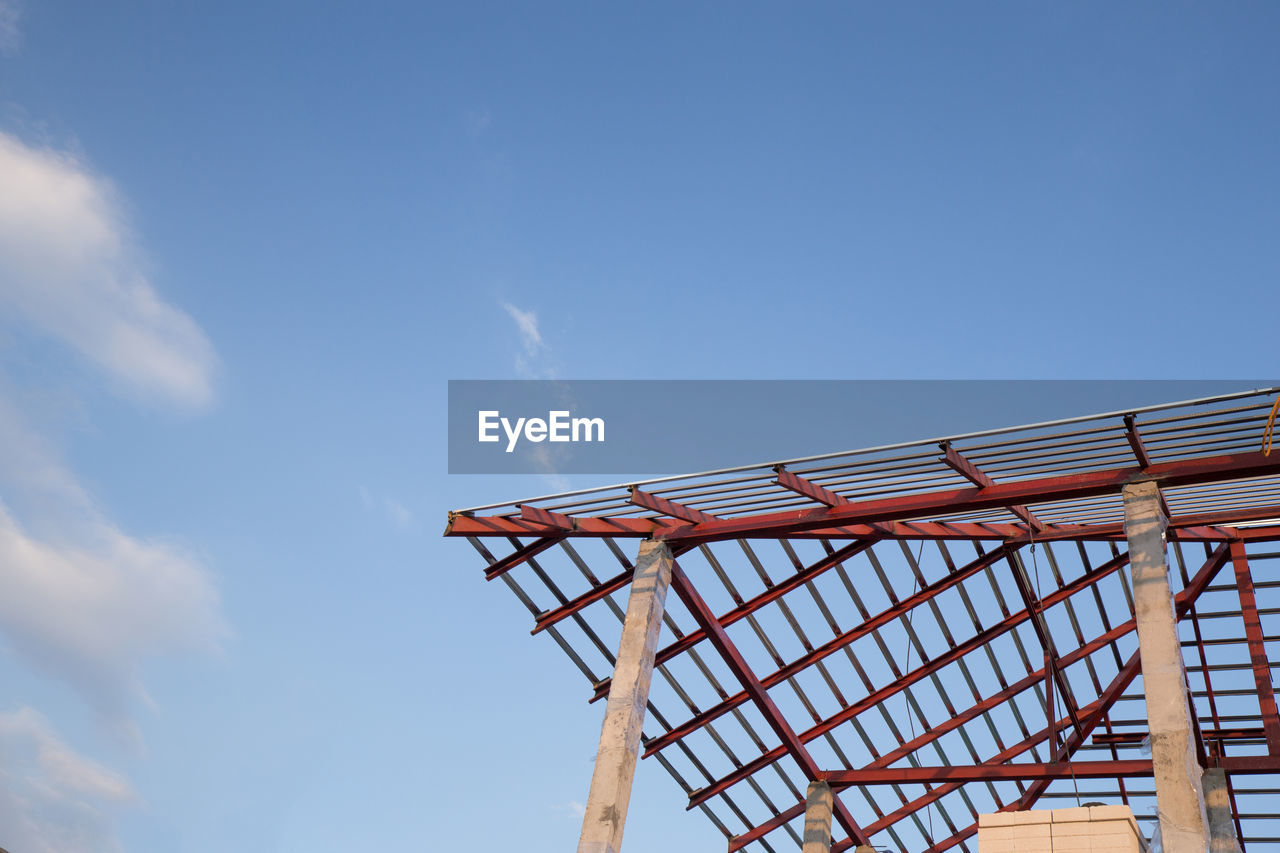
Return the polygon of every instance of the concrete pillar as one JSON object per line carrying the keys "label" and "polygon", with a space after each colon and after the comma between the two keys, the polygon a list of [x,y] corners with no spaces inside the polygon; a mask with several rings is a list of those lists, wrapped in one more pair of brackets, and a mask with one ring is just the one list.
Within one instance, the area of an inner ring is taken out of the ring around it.
{"label": "concrete pillar", "polygon": [[577,853],[619,853],[641,739],[641,734],[665,602],[673,567],[672,553],[664,542],[647,540],[640,544],[604,719]]}
{"label": "concrete pillar", "polygon": [[1168,575],[1165,539],[1166,520],[1160,507],[1158,488],[1154,481],[1125,485],[1123,498],[1143,681],[1148,719],[1162,842],[1165,853],[1204,853],[1208,844],[1207,823],[1201,778],[1203,771],[1197,757],[1191,719],[1185,675]]}
{"label": "concrete pillar", "polygon": [[1241,853],[1235,829],[1226,782],[1225,772],[1219,768],[1212,768],[1204,771],[1202,782],[1210,838],[1209,853]]}
{"label": "concrete pillar", "polygon": [[802,853],[829,853],[831,845],[831,830],[834,799],[829,784],[824,781],[814,781],[809,784],[807,791]]}

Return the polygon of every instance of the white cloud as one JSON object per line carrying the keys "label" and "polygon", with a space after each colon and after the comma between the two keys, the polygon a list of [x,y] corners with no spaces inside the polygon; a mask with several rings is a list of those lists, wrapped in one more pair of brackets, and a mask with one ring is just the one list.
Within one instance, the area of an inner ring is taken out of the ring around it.
{"label": "white cloud", "polygon": [[[155,655],[215,651],[227,633],[213,579],[198,559],[174,543],[130,534],[111,521],[57,451],[56,424],[45,409],[48,400],[79,406],[45,378],[36,389],[20,389],[0,370],[0,628],[4,653],[78,691],[108,732],[127,745],[140,746],[141,738],[131,712],[136,703],[151,703],[142,684],[142,666]],[[216,357],[203,332],[188,315],[161,299],[148,279],[112,186],[71,155],[29,146],[0,131],[0,322],[21,342],[31,334],[68,347],[117,386],[136,395],[196,409],[212,402]],[[26,708],[0,716],[0,842],[24,853],[84,853],[119,850],[109,811],[136,799],[127,779],[77,754],[62,742],[42,715]],[[0,0],[0,48],[6,37],[16,39],[16,4]],[[0,354],[28,357],[13,345]]]}
{"label": "white cloud", "polygon": [[388,514],[397,526],[403,529],[412,526],[414,519],[413,514],[400,503],[388,497],[385,502]]}
{"label": "white cloud", "polygon": [[509,303],[505,303],[501,305],[517,325],[525,352],[528,356],[535,356],[544,346],[539,329],[536,314],[532,311],[525,311]]}
{"label": "white cloud", "polygon": [[581,821],[585,816],[585,805],[577,801],[568,801],[570,802],[559,804],[553,804],[551,807],[554,811],[563,812],[571,819]]}
{"label": "white cloud", "polygon": [[[112,733],[128,741],[141,741],[129,711],[136,701],[148,701],[139,676],[143,662],[151,656],[189,650],[212,651],[224,633],[217,590],[201,562],[171,543],[131,535],[115,525],[95,502],[47,436],[57,431],[28,412],[33,397],[0,376],[0,587],[0,631],[8,653],[77,689]],[[162,301],[142,274],[111,187],[71,156],[28,146],[0,132],[0,274],[0,316],[17,332],[37,332],[69,347],[125,388],[182,405],[201,406],[212,400],[213,348],[189,316]],[[59,393],[45,384],[38,394]]]}
{"label": "white cloud", "polygon": [[388,496],[377,497],[364,486],[360,484],[357,489],[361,504],[367,512],[377,512],[383,514],[397,527],[403,530],[413,527],[415,520],[414,514],[400,502]]}
{"label": "white cloud", "polygon": [[170,544],[131,537],[100,518],[88,517],[74,527],[41,538],[33,535],[0,503],[0,589],[0,626],[12,652],[32,665],[76,688],[115,735],[134,743],[139,739],[128,709],[136,700],[149,701],[139,677],[142,663],[153,656],[188,651],[214,651],[226,630],[219,615],[219,597],[207,573],[195,560]]}
{"label": "white cloud", "polygon": [[[122,208],[110,183],[92,173],[77,157],[48,149],[30,147],[8,134],[0,134],[0,236],[0,304],[41,333],[66,344],[122,386],[134,392],[191,407],[205,406],[213,399],[214,350],[201,330],[186,313],[162,300],[151,284],[125,223]],[[0,33],[6,18],[0,11]]]}
{"label": "white cloud", "polygon": [[481,134],[491,126],[493,119],[491,111],[487,108],[469,111],[466,117],[466,122],[468,129],[473,136]]}
{"label": "white cloud", "polygon": [[101,805],[120,805],[137,801],[136,794],[128,779],[72,751],[59,737],[44,717],[28,707],[0,715],[0,826],[4,827],[4,842],[11,850],[27,853],[97,853],[120,850],[110,818],[99,809]]}
{"label": "white cloud", "polygon": [[17,0],[0,0],[0,53],[12,53],[16,52],[20,43],[20,35],[19,22],[21,15],[21,3]]}
{"label": "white cloud", "polygon": [[507,302],[502,302],[502,307],[516,324],[521,343],[521,351],[516,354],[514,364],[517,374],[524,378],[555,378],[556,370],[546,364],[547,347],[540,332],[537,316],[531,309],[527,311]]}

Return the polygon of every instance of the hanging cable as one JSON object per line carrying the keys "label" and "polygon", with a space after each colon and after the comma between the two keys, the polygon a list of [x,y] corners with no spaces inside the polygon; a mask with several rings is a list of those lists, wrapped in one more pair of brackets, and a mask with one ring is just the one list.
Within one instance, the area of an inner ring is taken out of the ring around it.
{"label": "hanging cable", "polygon": [[[912,645],[912,625],[915,607],[911,607],[907,614],[907,644],[904,673],[910,673],[910,660]],[[915,559],[916,572],[912,573],[915,577],[911,594],[915,595],[920,588],[922,582],[920,564],[925,541],[922,537]],[[911,712],[908,690],[904,689],[904,712],[908,720],[912,742],[916,736],[914,725],[914,717]],[[933,843],[934,830],[932,817],[934,804],[930,803],[926,808],[926,814],[928,821],[929,841]]]}
{"label": "hanging cable", "polygon": [[[1047,646],[1051,646],[1051,636],[1047,620],[1044,615],[1043,603],[1034,536],[1034,528],[1028,523],[1028,529],[1030,548],[1033,564],[1033,570],[1039,618]],[[1057,719],[1059,699],[1063,703],[1065,711],[1066,698],[1058,696],[1065,691],[1066,679],[1064,674],[1063,679],[1064,690],[1054,691],[1053,701],[1049,713]],[[1073,763],[1068,760],[1068,765],[1071,775],[1077,806],[1080,807],[1080,796]],[[1050,667],[1055,666],[1053,654],[1051,648],[1046,648],[1046,673],[1050,678],[1054,677]],[[1055,751],[1057,745],[1055,741],[1053,745]]]}

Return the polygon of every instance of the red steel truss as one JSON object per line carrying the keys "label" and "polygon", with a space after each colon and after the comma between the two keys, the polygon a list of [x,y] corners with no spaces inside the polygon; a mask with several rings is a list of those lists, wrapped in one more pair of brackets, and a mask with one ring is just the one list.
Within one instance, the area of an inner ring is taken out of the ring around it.
{"label": "red steel truss", "polygon": [[729,850],[798,846],[806,783],[824,778],[835,788],[836,851],[867,843],[905,851],[973,850],[978,814],[1059,800],[1128,803],[1149,831],[1154,807],[1150,760],[1141,750],[1146,731],[1119,490],[1137,479],[1156,481],[1169,522],[1169,562],[1195,720],[1200,723],[1203,762],[1225,770],[1242,847],[1272,843],[1280,808],[1280,726],[1268,644],[1280,643],[1280,579],[1271,569],[1280,549],[1280,452],[1264,455],[1259,443],[1275,388],[1142,410],[565,494],[451,513],[446,535],[468,538],[486,561],[485,577],[509,585],[533,615],[533,632],[549,634],[591,682],[590,701],[606,697],[636,539],[664,538],[678,558],[655,670],[642,754],[661,763],[726,838]]}

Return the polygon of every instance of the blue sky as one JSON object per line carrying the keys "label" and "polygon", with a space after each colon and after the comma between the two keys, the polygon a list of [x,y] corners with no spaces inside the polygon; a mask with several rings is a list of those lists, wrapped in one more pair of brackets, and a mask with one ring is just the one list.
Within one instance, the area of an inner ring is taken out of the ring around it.
{"label": "blue sky", "polygon": [[[447,477],[444,395],[448,378],[857,378],[938,377],[1213,378],[1274,373],[1280,172],[1273,4],[706,4],[617,9],[585,4],[81,3],[0,0],[0,640],[0,827],[14,852],[437,849],[466,844],[490,849],[563,850],[574,843],[600,719],[578,676],[505,591],[486,587],[469,546],[440,538],[446,510],[547,490],[539,478]],[[641,767],[627,837],[631,849],[718,850],[723,842],[656,766]]]}

